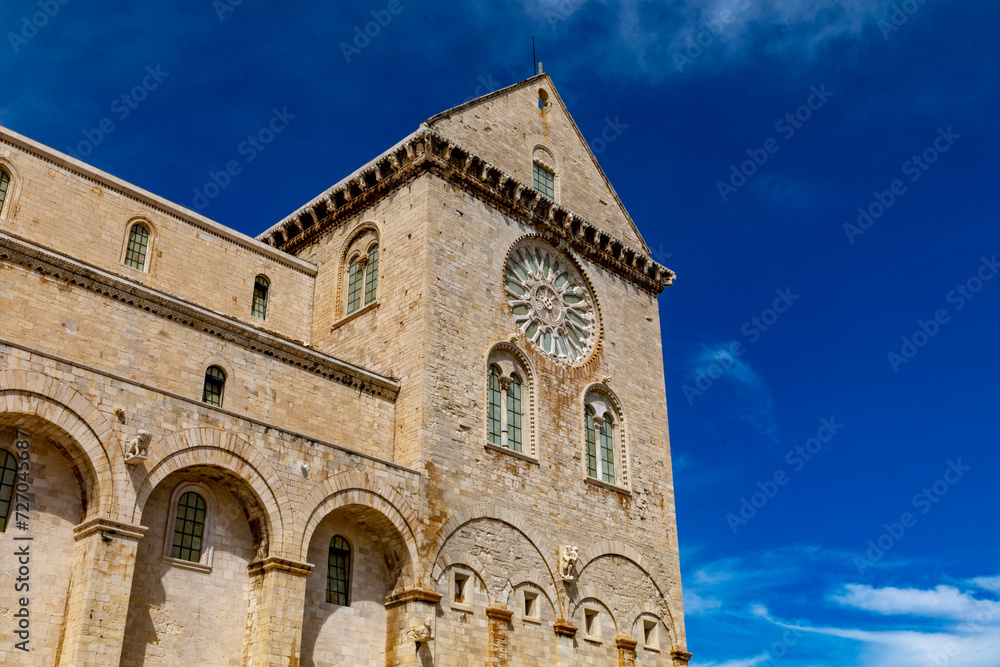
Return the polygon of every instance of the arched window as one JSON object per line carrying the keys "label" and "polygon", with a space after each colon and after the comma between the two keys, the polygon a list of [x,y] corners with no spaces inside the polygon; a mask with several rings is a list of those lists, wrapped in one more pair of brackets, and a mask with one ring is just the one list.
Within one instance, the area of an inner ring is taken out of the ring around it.
{"label": "arched window", "polygon": [[533,162],[533,186],[535,190],[549,198],[555,199],[555,190],[554,186],[555,176],[554,172],[548,169],[537,162]]}
{"label": "arched window", "polygon": [[266,319],[267,311],[269,288],[269,282],[265,276],[257,276],[255,280],[252,304],[252,316],[261,319]]}
{"label": "arched window", "polygon": [[336,535],[331,540],[329,550],[326,596],[326,602],[343,606],[349,606],[351,546],[343,537]]}
{"label": "arched window", "polygon": [[219,366],[212,366],[207,369],[205,376],[203,394],[203,402],[215,406],[222,407],[226,377],[224,372]]}
{"label": "arched window", "polygon": [[509,448],[518,452],[522,452],[522,410],[521,391],[522,383],[520,377],[515,373],[511,375],[510,383],[507,393],[507,410],[508,444]]}
{"label": "arched window", "polygon": [[377,286],[379,255],[379,247],[376,243],[368,250],[366,267],[365,268],[365,282],[364,305],[368,305],[375,302],[377,294]]}
{"label": "arched window", "polygon": [[350,261],[349,268],[348,285],[347,314],[351,314],[360,308],[363,277],[363,272],[358,256]]}
{"label": "arched window", "polygon": [[125,264],[130,267],[141,271],[145,270],[147,254],[149,242],[149,230],[143,225],[139,223],[134,223],[130,229],[125,258]]}
{"label": "arched window", "polygon": [[0,215],[2,215],[10,183],[10,177],[6,171],[0,168]]}
{"label": "arched window", "polygon": [[180,497],[177,504],[171,557],[195,563],[200,562],[204,535],[206,516],[206,501],[196,492],[185,492]]}
{"label": "arched window", "polygon": [[627,486],[626,455],[624,425],[621,405],[608,388],[601,385],[589,389],[584,402],[585,412],[584,430],[586,453],[586,473],[589,478],[622,487]]}
{"label": "arched window", "polygon": [[16,459],[12,454],[5,450],[0,449],[0,533],[5,532],[7,523],[11,512],[14,491],[16,483],[17,466]]}
{"label": "arched window", "polygon": [[502,446],[501,391],[501,371],[499,367],[495,365],[491,365],[489,369],[488,386],[488,432],[489,442],[497,446]]}

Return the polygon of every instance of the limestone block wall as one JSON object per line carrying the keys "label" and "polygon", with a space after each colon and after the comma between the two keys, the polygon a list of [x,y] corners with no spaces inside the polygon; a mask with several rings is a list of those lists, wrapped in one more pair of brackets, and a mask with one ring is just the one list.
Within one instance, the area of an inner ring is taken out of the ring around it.
{"label": "limestone block wall", "polygon": [[[569,370],[538,353],[518,334],[502,291],[503,262],[509,248],[519,237],[536,232],[440,180],[429,190],[429,254],[435,266],[427,297],[431,330],[438,334],[428,337],[423,391],[426,428],[423,453],[428,479],[426,498],[430,515],[453,516],[455,508],[483,506],[482,489],[490,489],[489,501],[511,511],[537,530],[545,529],[544,539],[531,540],[550,562],[555,562],[557,545],[570,544],[598,555],[602,541],[629,545],[645,566],[625,583],[642,599],[655,581],[666,607],[659,612],[676,643],[684,640],[661,352],[659,346],[659,321],[656,299],[586,261],[579,262],[598,300],[603,330],[602,342],[591,363]],[[513,337],[543,381],[538,388],[538,461],[528,461],[485,448],[485,354],[493,343]],[[628,445],[628,489],[625,493],[585,482],[582,397],[588,386],[604,381],[623,406]],[[449,529],[433,521],[427,535],[438,545],[449,539]],[[485,568],[490,571],[510,557],[502,546]],[[472,539],[465,550],[490,552],[492,543]],[[621,609],[619,623],[631,629],[633,610]]]}
{"label": "limestone block wall", "polygon": [[[248,565],[254,558],[253,540],[246,517],[238,502],[222,485],[195,474],[173,473],[163,480],[148,499],[142,515],[142,524],[150,528],[140,542],[133,580],[121,667],[191,664],[219,667],[240,666],[243,661],[249,591]],[[168,525],[171,494],[176,486],[187,481],[203,482],[214,497],[211,543],[214,552],[210,572],[197,571],[164,560],[164,542],[173,540],[174,525]]]}
{"label": "limestone block wall", "polygon": [[[638,250],[644,245],[628,216],[586,145],[586,138],[580,136],[569,112],[561,105],[549,76],[543,75],[526,84],[500,91],[486,99],[429,120],[430,127],[529,186],[533,184],[533,157],[538,154],[547,165],[555,170],[556,200],[601,229],[613,234]],[[547,92],[549,105],[543,110],[539,108],[539,89]],[[535,153],[536,146],[544,146],[548,151]]]}
{"label": "limestone block wall", "polygon": [[[308,553],[308,561],[317,566],[307,578],[305,609],[303,624],[301,664],[306,667],[341,664],[356,665],[360,667],[379,667],[385,664],[386,612],[383,600],[392,589],[380,546],[360,525],[332,515],[319,524],[313,536]],[[326,602],[327,568],[330,543],[335,534],[344,537],[351,547],[351,583],[348,607]]]}
{"label": "limestone block wall", "polygon": [[[211,365],[221,365],[227,376],[223,408],[230,411],[389,460],[393,459],[393,401],[368,394],[184,324],[153,315],[115,299],[67,283],[67,279],[39,276],[16,264],[4,263],[0,272],[0,308],[5,314],[0,339],[21,342],[41,350],[200,402],[206,369]],[[187,405],[179,412],[188,427],[200,424],[191,406]],[[134,406],[130,411],[146,411],[147,418],[156,419],[160,411],[154,406]]]}
{"label": "limestone block wall", "polygon": [[[11,202],[5,206],[5,219],[0,220],[0,229],[120,275],[233,318],[275,332],[295,340],[308,342],[313,327],[311,322],[315,269],[308,265],[255,240],[10,131],[0,127],[0,164],[12,175]],[[127,234],[132,221],[143,220],[151,232],[146,272],[133,269],[123,264]],[[270,303],[266,320],[250,317],[255,276],[264,274],[271,283]]]}
{"label": "limestone block wall", "polygon": [[[0,644],[0,664],[49,666],[55,664],[63,628],[66,622],[65,611],[73,560],[73,527],[79,523],[83,515],[79,489],[70,464],[43,432],[36,430],[37,422],[22,419],[18,425],[32,430],[29,452],[31,499],[27,513],[30,518],[28,531],[18,530],[12,511],[7,530],[0,534],[0,577],[6,584],[0,590],[0,622],[7,640]],[[15,650],[14,643],[18,640],[9,632],[17,625],[13,615],[19,607],[17,601],[23,597],[30,598],[30,653]],[[29,587],[21,592],[14,590],[20,564],[14,555],[17,549],[25,545],[29,547],[29,573],[24,583]],[[0,416],[0,447],[17,456],[14,444],[16,426]],[[32,536],[31,542],[16,542],[14,537]]]}

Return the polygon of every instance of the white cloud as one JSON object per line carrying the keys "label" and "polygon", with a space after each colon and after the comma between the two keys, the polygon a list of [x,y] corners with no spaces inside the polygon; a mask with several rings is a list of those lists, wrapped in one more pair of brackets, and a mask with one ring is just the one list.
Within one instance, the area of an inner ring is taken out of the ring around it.
{"label": "white cloud", "polygon": [[875,588],[868,585],[848,584],[842,594],[834,595],[830,598],[839,604],[885,615],[904,615],[964,621],[975,621],[995,623],[1000,617],[1000,604],[987,600],[976,599],[971,595],[954,587],[942,585],[930,590],[923,590],[911,588],[903,589],[891,587]]}
{"label": "white cloud", "polygon": [[713,597],[703,597],[694,590],[688,589],[683,592],[684,609],[685,615],[702,615],[716,610],[722,607],[722,601]]}
{"label": "white cloud", "polygon": [[695,661],[691,663],[691,667],[753,667],[769,659],[768,654],[763,654],[752,658],[743,659],[729,660],[722,662],[705,662]]}
{"label": "white cloud", "polygon": [[1000,593],[1000,576],[994,576],[990,577],[980,577],[971,579],[970,583],[979,588],[993,592]]}

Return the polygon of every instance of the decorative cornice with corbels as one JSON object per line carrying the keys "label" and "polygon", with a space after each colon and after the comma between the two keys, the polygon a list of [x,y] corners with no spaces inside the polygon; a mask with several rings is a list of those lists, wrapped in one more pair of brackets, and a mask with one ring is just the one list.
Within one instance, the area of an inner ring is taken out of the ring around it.
{"label": "decorative cornice with corbels", "polygon": [[316,351],[300,344],[173,297],[146,286],[56,253],[7,232],[0,232],[0,259],[18,264],[38,273],[61,280],[218,338],[371,395],[395,400],[401,387],[397,381]]}
{"label": "decorative cornice with corbels", "polygon": [[372,206],[389,193],[429,170],[473,193],[502,211],[536,226],[544,235],[564,242],[585,257],[653,295],[658,294],[674,280],[675,273],[629,245],[605,232],[499,169],[430,129],[422,128],[396,147],[258,237],[262,241],[293,254],[308,246],[327,230],[334,228]]}

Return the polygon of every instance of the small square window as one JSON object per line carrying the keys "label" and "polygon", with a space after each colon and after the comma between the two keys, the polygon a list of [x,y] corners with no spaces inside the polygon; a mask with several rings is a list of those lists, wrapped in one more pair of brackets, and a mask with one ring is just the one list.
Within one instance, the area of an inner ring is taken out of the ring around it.
{"label": "small square window", "polygon": [[537,163],[533,163],[533,186],[535,190],[548,197],[554,200],[554,173]]}
{"label": "small square window", "polygon": [[524,591],[524,617],[530,619],[539,619],[539,613],[538,594],[530,591]]}
{"label": "small square window", "polygon": [[658,624],[656,620],[650,619],[643,619],[643,635],[645,648],[659,650],[658,641]]}
{"label": "small square window", "polygon": [[599,611],[594,609],[584,609],[584,632],[586,638],[599,641],[601,637],[601,633]]}
{"label": "small square window", "polygon": [[468,583],[470,578],[467,574],[455,572],[454,577],[454,596],[453,601],[455,604],[469,606],[469,602],[470,592]]}

